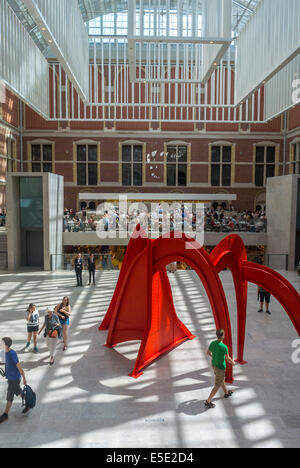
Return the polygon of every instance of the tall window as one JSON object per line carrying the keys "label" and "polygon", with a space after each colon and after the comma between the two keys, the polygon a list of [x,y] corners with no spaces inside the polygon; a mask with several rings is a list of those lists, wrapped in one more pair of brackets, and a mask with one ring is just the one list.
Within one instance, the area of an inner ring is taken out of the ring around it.
{"label": "tall window", "polygon": [[77,185],[86,186],[98,186],[98,150],[97,145],[77,145]]}
{"label": "tall window", "polygon": [[276,148],[274,147],[263,146],[259,147],[259,145],[256,149],[256,154],[255,177],[255,184],[257,187],[261,187],[265,186],[268,178],[275,176],[276,158]]}
{"label": "tall window", "polygon": [[212,146],[212,154],[211,177],[211,185],[214,186],[221,187],[219,186],[230,187],[231,185],[231,180],[232,158],[232,146]]}
{"label": "tall window", "polygon": [[16,143],[14,139],[8,138],[6,142],[7,154],[6,152],[7,158],[7,172],[14,172],[16,169],[16,162],[15,158],[16,150]]}
{"label": "tall window", "polygon": [[296,143],[298,144],[294,144],[294,160],[292,164],[293,168],[292,174],[296,175],[300,175],[300,143]]}
{"label": "tall window", "polygon": [[122,186],[143,186],[143,147],[134,145],[124,145],[122,148]]}
{"label": "tall window", "polygon": [[52,145],[46,144],[35,144],[31,146],[32,172],[40,172],[51,173],[53,169],[52,160],[53,162],[53,156]]}
{"label": "tall window", "polygon": [[167,146],[167,186],[187,186],[188,157],[188,146]]}

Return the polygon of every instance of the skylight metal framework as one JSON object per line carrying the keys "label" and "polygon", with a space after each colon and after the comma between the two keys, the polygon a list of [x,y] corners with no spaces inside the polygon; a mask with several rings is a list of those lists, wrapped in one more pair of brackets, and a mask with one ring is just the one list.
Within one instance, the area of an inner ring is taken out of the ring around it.
{"label": "skylight metal framework", "polygon": [[[50,119],[63,121],[82,120],[147,122],[232,123],[258,123],[268,121],[296,104],[292,96],[299,91],[292,88],[300,68],[299,56],[300,6],[299,0],[289,0],[289,9],[284,0],[0,0],[1,4],[14,9],[13,24],[17,16],[45,56],[51,57],[49,66],[31,40],[32,54],[36,58],[31,71],[36,73],[35,77],[26,69],[30,79],[21,84],[19,74],[24,72],[24,68],[14,69],[12,56],[18,57],[25,51],[19,34],[8,43],[0,39],[0,47],[6,47],[0,67],[2,76],[9,87],[28,104],[44,116],[48,116],[49,100],[46,104],[49,88],[44,86],[50,78]],[[86,24],[90,34],[89,39],[82,19],[93,22]],[[53,54],[48,54],[50,40]],[[4,24],[1,31],[12,24]],[[266,50],[273,51],[264,56]]]}
{"label": "skylight metal framework", "polygon": [[[113,14],[119,12],[127,12],[128,8],[128,0],[78,0],[79,5],[85,22],[101,17],[101,16]],[[232,29],[235,35],[238,35],[254,12],[260,0],[232,0]],[[170,0],[170,8],[174,10],[177,8],[177,0]]]}
{"label": "skylight metal framework", "polygon": [[[145,68],[145,76],[143,80],[149,82],[178,82],[203,83],[207,82],[231,43],[231,10],[232,0],[179,0],[171,6],[171,0],[129,0],[128,19],[128,39],[130,78],[131,82],[138,82],[142,79],[137,75],[136,70],[142,66]],[[174,78],[166,70],[170,70],[171,63],[176,59],[177,73]],[[180,67],[184,69],[184,73],[180,73]]]}
{"label": "skylight metal framework", "polygon": [[24,4],[22,0],[7,0],[7,2],[32,39],[44,55],[46,55],[50,47],[50,46],[44,38],[39,27],[37,25],[30,13]]}
{"label": "skylight metal framework", "polygon": [[126,45],[121,38],[112,37],[108,43],[108,38],[100,38],[96,36],[93,43],[94,59],[90,65],[90,102],[87,106],[79,97],[75,89],[69,81],[60,65],[50,64],[51,98],[50,114],[52,120],[67,121],[76,121],[85,120],[89,121],[132,122],[166,122],[207,123],[211,122],[226,123],[255,123],[263,121],[263,102],[260,90],[242,105],[238,107],[234,107],[234,62],[232,58],[235,51],[229,50],[205,86],[193,83],[147,83],[142,80],[138,83],[131,83],[129,77],[130,73]]}

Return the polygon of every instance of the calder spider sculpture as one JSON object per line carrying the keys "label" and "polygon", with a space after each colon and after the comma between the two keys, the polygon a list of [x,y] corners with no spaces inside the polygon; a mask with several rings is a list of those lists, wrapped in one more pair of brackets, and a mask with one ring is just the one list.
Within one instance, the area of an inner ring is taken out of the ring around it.
{"label": "calder spider sculpture", "polygon": [[[141,345],[134,369],[130,376],[137,378],[142,375],[142,371],[156,359],[189,339],[195,338],[177,316],[173,301],[171,288],[166,271],[166,265],[176,261],[181,261],[191,266],[198,275],[206,290],[212,309],[217,329],[224,329],[230,354],[233,355],[231,322],[224,290],[218,273],[227,268],[232,271],[236,294],[238,318],[237,363],[245,364],[244,353],[246,326],[248,281],[267,290],[276,298],[286,311],[300,337],[300,296],[294,288],[282,275],[264,266],[248,262],[246,249],[242,240],[238,235],[229,235],[216,247],[210,255],[194,239],[174,233],[153,240],[149,239],[139,225],[130,241],[124,260],[114,295],[106,315],[99,329],[109,330],[106,347],[112,348],[123,342],[141,340]],[[231,366],[227,369],[226,382],[233,382],[233,370]]]}

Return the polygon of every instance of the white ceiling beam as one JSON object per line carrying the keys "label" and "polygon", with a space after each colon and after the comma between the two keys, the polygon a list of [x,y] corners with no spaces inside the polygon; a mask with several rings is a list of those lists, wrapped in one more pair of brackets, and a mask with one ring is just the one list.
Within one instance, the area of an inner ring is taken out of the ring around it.
{"label": "white ceiling beam", "polygon": [[88,68],[89,60],[89,45],[88,36],[78,4],[76,0],[22,0],[39,28],[44,38],[51,47],[57,60],[62,64],[63,68],[69,79],[74,86],[82,100],[86,102],[89,98],[89,72]]}

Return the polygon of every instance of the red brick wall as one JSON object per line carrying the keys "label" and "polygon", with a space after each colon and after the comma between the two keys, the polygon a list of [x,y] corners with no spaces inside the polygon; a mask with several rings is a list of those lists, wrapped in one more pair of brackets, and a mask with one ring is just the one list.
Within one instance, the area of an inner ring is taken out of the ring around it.
{"label": "red brick wall", "polygon": [[[209,123],[205,125],[201,124],[181,123],[163,123],[159,124],[144,122],[137,123],[124,121],[115,124],[111,121],[101,122],[75,122],[67,123],[47,122],[30,109],[26,108],[25,134],[24,141],[24,170],[27,170],[27,142],[40,138],[55,142],[55,172],[64,176],[67,185],[65,189],[65,206],[76,208],[78,192],[88,190],[98,192],[126,192],[131,190],[127,187],[118,187],[119,177],[119,144],[128,140],[136,140],[147,144],[147,154],[151,154],[150,163],[146,164],[145,173],[147,186],[133,190],[148,193],[155,192],[167,193],[175,190],[188,193],[217,193],[225,189],[208,187],[209,167],[208,161],[209,149],[209,144],[219,141],[227,141],[236,145],[236,163],[235,184],[247,184],[247,188],[233,187],[226,192],[238,194],[238,201],[235,205],[241,209],[255,206],[255,197],[264,189],[251,186],[253,175],[253,145],[263,141],[280,142],[282,159],[283,136],[281,132],[281,118],[277,118],[267,124],[251,125],[226,124]],[[73,182],[73,143],[83,139],[95,141],[101,143],[101,182],[96,189],[70,186]],[[191,179],[192,187],[181,189],[163,187],[164,173],[161,155],[164,151],[164,144],[176,140],[181,140],[191,145]],[[290,112],[289,126],[290,130],[300,126],[300,106]],[[66,130],[63,134],[61,128]],[[165,135],[160,137],[163,131]],[[151,155],[156,152],[155,156]]]}
{"label": "red brick wall", "polygon": [[6,158],[7,152],[7,145],[6,143],[8,138],[13,138],[16,142],[16,157],[17,155],[16,169],[20,170],[20,153],[20,142],[18,134],[19,122],[19,101],[17,97],[6,88],[4,96],[5,98],[4,102],[0,103],[0,211],[6,208],[6,188],[5,184],[6,180],[6,174],[7,162]]}
{"label": "red brick wall", "polygon": [[18,97],[17,99],[13,93],[11,93],[7,88],[5,91],[5,102],[1,104],[0,105],[2,109],[2,118],[4,122],[6,122],[16,128],[20,127],[19,126],[19,102]]}
{"label": "red brick wall", "polygon": [[300,127],[300,105],[297,106],[289,111],[289,125],[288,123],[289,130],[292,130]]}

